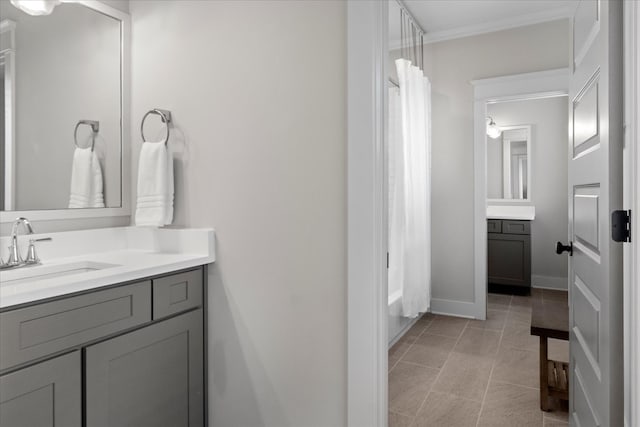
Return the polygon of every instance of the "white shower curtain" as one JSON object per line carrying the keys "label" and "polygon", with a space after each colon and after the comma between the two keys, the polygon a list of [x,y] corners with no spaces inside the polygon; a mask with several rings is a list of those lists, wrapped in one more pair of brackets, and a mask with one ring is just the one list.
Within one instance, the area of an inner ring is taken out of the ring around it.
{"label": "white shower curtain", "polygon": [[400,142],[390,146],[390,167],[393,177],[390,183],[389,253],[390,259],[389,282],[401,283],[403,315],[412,318],[428,310],[430,302],[431,280],[431,255],[430,210],[431,184],[430,179],[431,159],[431,102],[430,83],[421,70],[406,59],[397,59],[396,64],[400,89],[400,105],[402,137]]}

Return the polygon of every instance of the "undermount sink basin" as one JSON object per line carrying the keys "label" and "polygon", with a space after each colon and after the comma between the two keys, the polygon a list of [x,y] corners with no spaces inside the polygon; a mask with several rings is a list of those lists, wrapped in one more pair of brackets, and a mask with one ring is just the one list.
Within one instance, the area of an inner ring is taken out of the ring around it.
{"label": "undermount sink basin", "polygon": [[29,282],[66,276],[86,273],[90,272],[119,266],[116,264],[112,264],[90,261],[80,261],[63,264],[29,266],[13,269],[0,271],[0,285],[14,285],[25,282]]}

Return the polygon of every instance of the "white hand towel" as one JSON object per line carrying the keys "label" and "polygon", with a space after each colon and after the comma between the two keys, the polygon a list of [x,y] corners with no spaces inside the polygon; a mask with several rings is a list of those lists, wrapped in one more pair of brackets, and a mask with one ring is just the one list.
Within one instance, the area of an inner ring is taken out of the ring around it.
{"label": "white hand towel", "polygon": [[89,148],[75,148],[72,167],[70,190],[69,208],[100,208],[104,207],[102,170],[96,154]]}
{"label": "white hand towel", "polygon": [[163,142],[146,142],[142,144],[139,161],[137,191],[137,204],[135,218],[136,226],[161,226],[171,224],[173,217],[173,201],[174,193],[173,170],[173,155]]}

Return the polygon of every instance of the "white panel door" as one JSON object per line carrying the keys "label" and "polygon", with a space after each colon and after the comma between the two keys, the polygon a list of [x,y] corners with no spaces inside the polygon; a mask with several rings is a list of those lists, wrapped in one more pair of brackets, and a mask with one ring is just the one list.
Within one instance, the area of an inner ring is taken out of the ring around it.
{"label": "white panel door", "polygon": [[622,81],[622,2],[618,0],[581,0],[574,14],[574,43],[570,86],[569,167],[569,230],[574,249],[570,264],[570,340],[571,362],[570,397],[570,422],[572,426],[590,426],[619,427],[623,425],[623,364],[622,245],[611,240],[611,212],[622,207]]}

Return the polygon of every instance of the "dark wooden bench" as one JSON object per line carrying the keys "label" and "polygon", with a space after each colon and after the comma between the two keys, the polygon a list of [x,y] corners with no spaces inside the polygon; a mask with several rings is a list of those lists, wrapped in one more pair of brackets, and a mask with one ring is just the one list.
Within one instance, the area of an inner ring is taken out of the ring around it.
{"label": "dark wooden bench", "polygon": [[532,306],[531,335],[540,336],[540,404],[543,411],[550,411],[549,398],[555,398],[568,401],[569,395],[569,364],[567,363],[548,359],[548,338],[564,340],[569,340],[569,308],[565,302],[559,301],[551,301],[542,303],[536,303]]}

